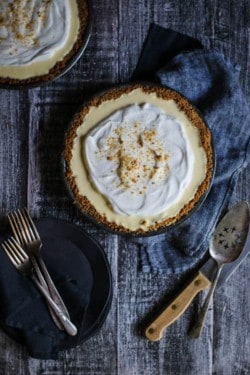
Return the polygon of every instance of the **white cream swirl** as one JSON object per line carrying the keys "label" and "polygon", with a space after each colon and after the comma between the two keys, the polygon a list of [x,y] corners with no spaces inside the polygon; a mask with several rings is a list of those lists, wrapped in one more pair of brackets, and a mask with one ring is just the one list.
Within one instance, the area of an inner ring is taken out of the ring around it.
{"label": "white cream swirl", "polygon": [[0,66],[13,65],[21,65],[30,63],[34,61],[42,61],[64,46],[69,35],[71,22],[71,10],[68,0],[8,0],[0,2]]}
{"label": "white cream swirl", "polygon": [[0,77],[6,78],[23,79],[45,75],[55,66],[57,62],[64,60],[65,56],[71,51],[78,37],[80,22],[78,5],[77,0],[15,0],[13,1],[7,0],[4,2],[0,2]]}
{"label": "white cream swirl", "polygon": [[83,146],[84,156],[89,172],[89,176],[96,189],[107,199],[114,211],[120,215],[134,215],[142,217],[153,216],[165,211],[182,197],[193,176],[194,155],[188,141],[183,124],[177,119],[152,104],[131,105],[116,111],[105,119],[86,135]]}

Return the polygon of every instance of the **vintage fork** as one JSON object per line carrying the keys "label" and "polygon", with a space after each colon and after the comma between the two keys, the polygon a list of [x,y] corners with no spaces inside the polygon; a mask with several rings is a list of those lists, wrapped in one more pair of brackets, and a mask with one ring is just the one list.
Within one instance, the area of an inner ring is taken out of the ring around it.
{"label": "vintage fork", "polygon": [[[54,301],[60,308],[69,320],[70,317],[67,309],[60,295],[55,286],[53,281],[50,276],[46,266],[40,254],[40,250],[42,243],[39,234],[31,217],[26,209],[15,211],[7,215],[15,238],[22,246],[27,252],[31,259],[33,265],[40,281],[44,287],[47,287],[51,296]],[[60,323],[57,319],[52,312],[52,317],[59,329],[63,329]],[[40,272],[40,267],[43,273]]]}
{"label": "vintage fork", "polygon": [[1,244],[4,250],[12,263],[17,270],[25,276],[30,276],[32,280],[45,298],[56,315],[60,320],[65,330],[69,335],[74,336],[77,334],[77,329],[74,324],[70,321],[56,304],[50,296],[47,290],[40,284],[38,280],[34,274],[34,270],[31,262],[27,253],[23,249],[20,244],[16,241],[14,237],[12,237]]}

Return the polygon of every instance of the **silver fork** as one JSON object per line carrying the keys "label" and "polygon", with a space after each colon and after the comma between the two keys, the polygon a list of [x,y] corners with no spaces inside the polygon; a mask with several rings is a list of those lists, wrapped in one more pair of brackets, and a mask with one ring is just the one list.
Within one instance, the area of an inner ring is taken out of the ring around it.
{"label": "silver fork", "polygon": [[[60,308],[69,320],[70,317],[67,309],[54,283],[40,254],[40,250],[42,243],[38,232],[32,219],[29,214],[27,210],[23,209],[24,210],[17,210],[10,214],[8,214],[8,218],[15,238],[24,248],[30,257],[33,265],[38,276],[39,280],[44,287],[48,287],[49,292],[51,296],[54,301]],[[52,313],[52,317],[55,323],[59,329],[64,329],[60,323],[56,317]],[[40,272],[40,267],[43,273]]]}
{"label": "silver fork", "polygon": [[74,324],[70,321],[56,304],[50,296],[47,290],[41,285],[37,279],[34,274],[34,270],[28,255],[23,249],[20,245],[15,239],[16,238],[12,237],[6,241],[1,244],[3,248],[10,260],[16,269],[25,276],[30,276],[32,280],[35,284],[39,290],[46,299],[50,306],[52,308],[56,315],[60,320],[65,330],[69,335],[74,336],[77,334],[77,329]]}

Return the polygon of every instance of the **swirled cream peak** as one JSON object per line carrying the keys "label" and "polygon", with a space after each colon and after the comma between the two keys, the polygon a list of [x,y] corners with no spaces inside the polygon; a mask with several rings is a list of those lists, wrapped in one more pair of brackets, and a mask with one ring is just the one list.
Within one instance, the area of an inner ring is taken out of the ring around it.
{"label": "swirled cream peak", "polygon": [[91,180],[95,187],[108,201],[114,211],[120,215],[153,216],[165,211],[172,205],[179,200],[192,178],[193,172],[194,156],[181,121],[168,114],[154,105],[148,104],[131,105],[116,111],[100,123],[88,133],[84,140],[84,155]]}
{"label": "swirled cream peak", "polygon": [[12,78],[26,78],[30,75],[31,76],[48,73],[49,69],[58,61],[62,59],[72,48],[77,36],[79,25],[77,5],[75,0],[7,0],[0,2],[0,56],[1,76],[8,76]]}

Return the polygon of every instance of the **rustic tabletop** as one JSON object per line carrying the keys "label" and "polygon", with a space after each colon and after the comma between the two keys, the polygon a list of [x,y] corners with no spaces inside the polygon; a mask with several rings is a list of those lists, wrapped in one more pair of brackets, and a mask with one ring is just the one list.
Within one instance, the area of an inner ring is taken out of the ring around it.
{"label": "rustic tabletop", "polygon": [[[51,374],[139,375],[143,374],[196,375],[241,375],[250,373],[249,317],[250,305],[248,285],[250,281],[248,269],[249,256],[226,284],[216,292],[207,319],[205,330],[199,340],[192,340],[186,334],[205,294],[200,295],[181,318],[168,328],[162,340],[156,343],[150,342],[143,337],[143,328],[151,313],[164,305],[168,299],[190,274],[166,276],[140,273],[135,245],[128,239],[100,230],[82,216],[74,206],[62,182],[59,150],[62,146],[64,134],[71,118],[81,103],[95,93],[111,84],[129,81],[136,64],[151,22],[161,25],[197,38],[208,48],[216,49],[241,67],[241,85],[246,95],[250,95],[249,52],[249,28],[250,12],[248,0],[226,0],[193,1],[180,0],[93,0],[93,28],[89,44],[84,54],[73,68],[65,75],[53,83],[44,87],[19,91],[0,90],[0,115],[0,181],[1,217],[10,210],[26,206],[35,217],[61,218],[77,224],[96,237],[105,250],[112,269],[114,293],[111,310],[101,330],[83,345],[61,353],[58,360],[39,360],[29,357],[25,349],[0,332],[0,374],[6,375]],[[248,175],[246,169],[240,177],[235,195],[235,201],[249,198]]]}

